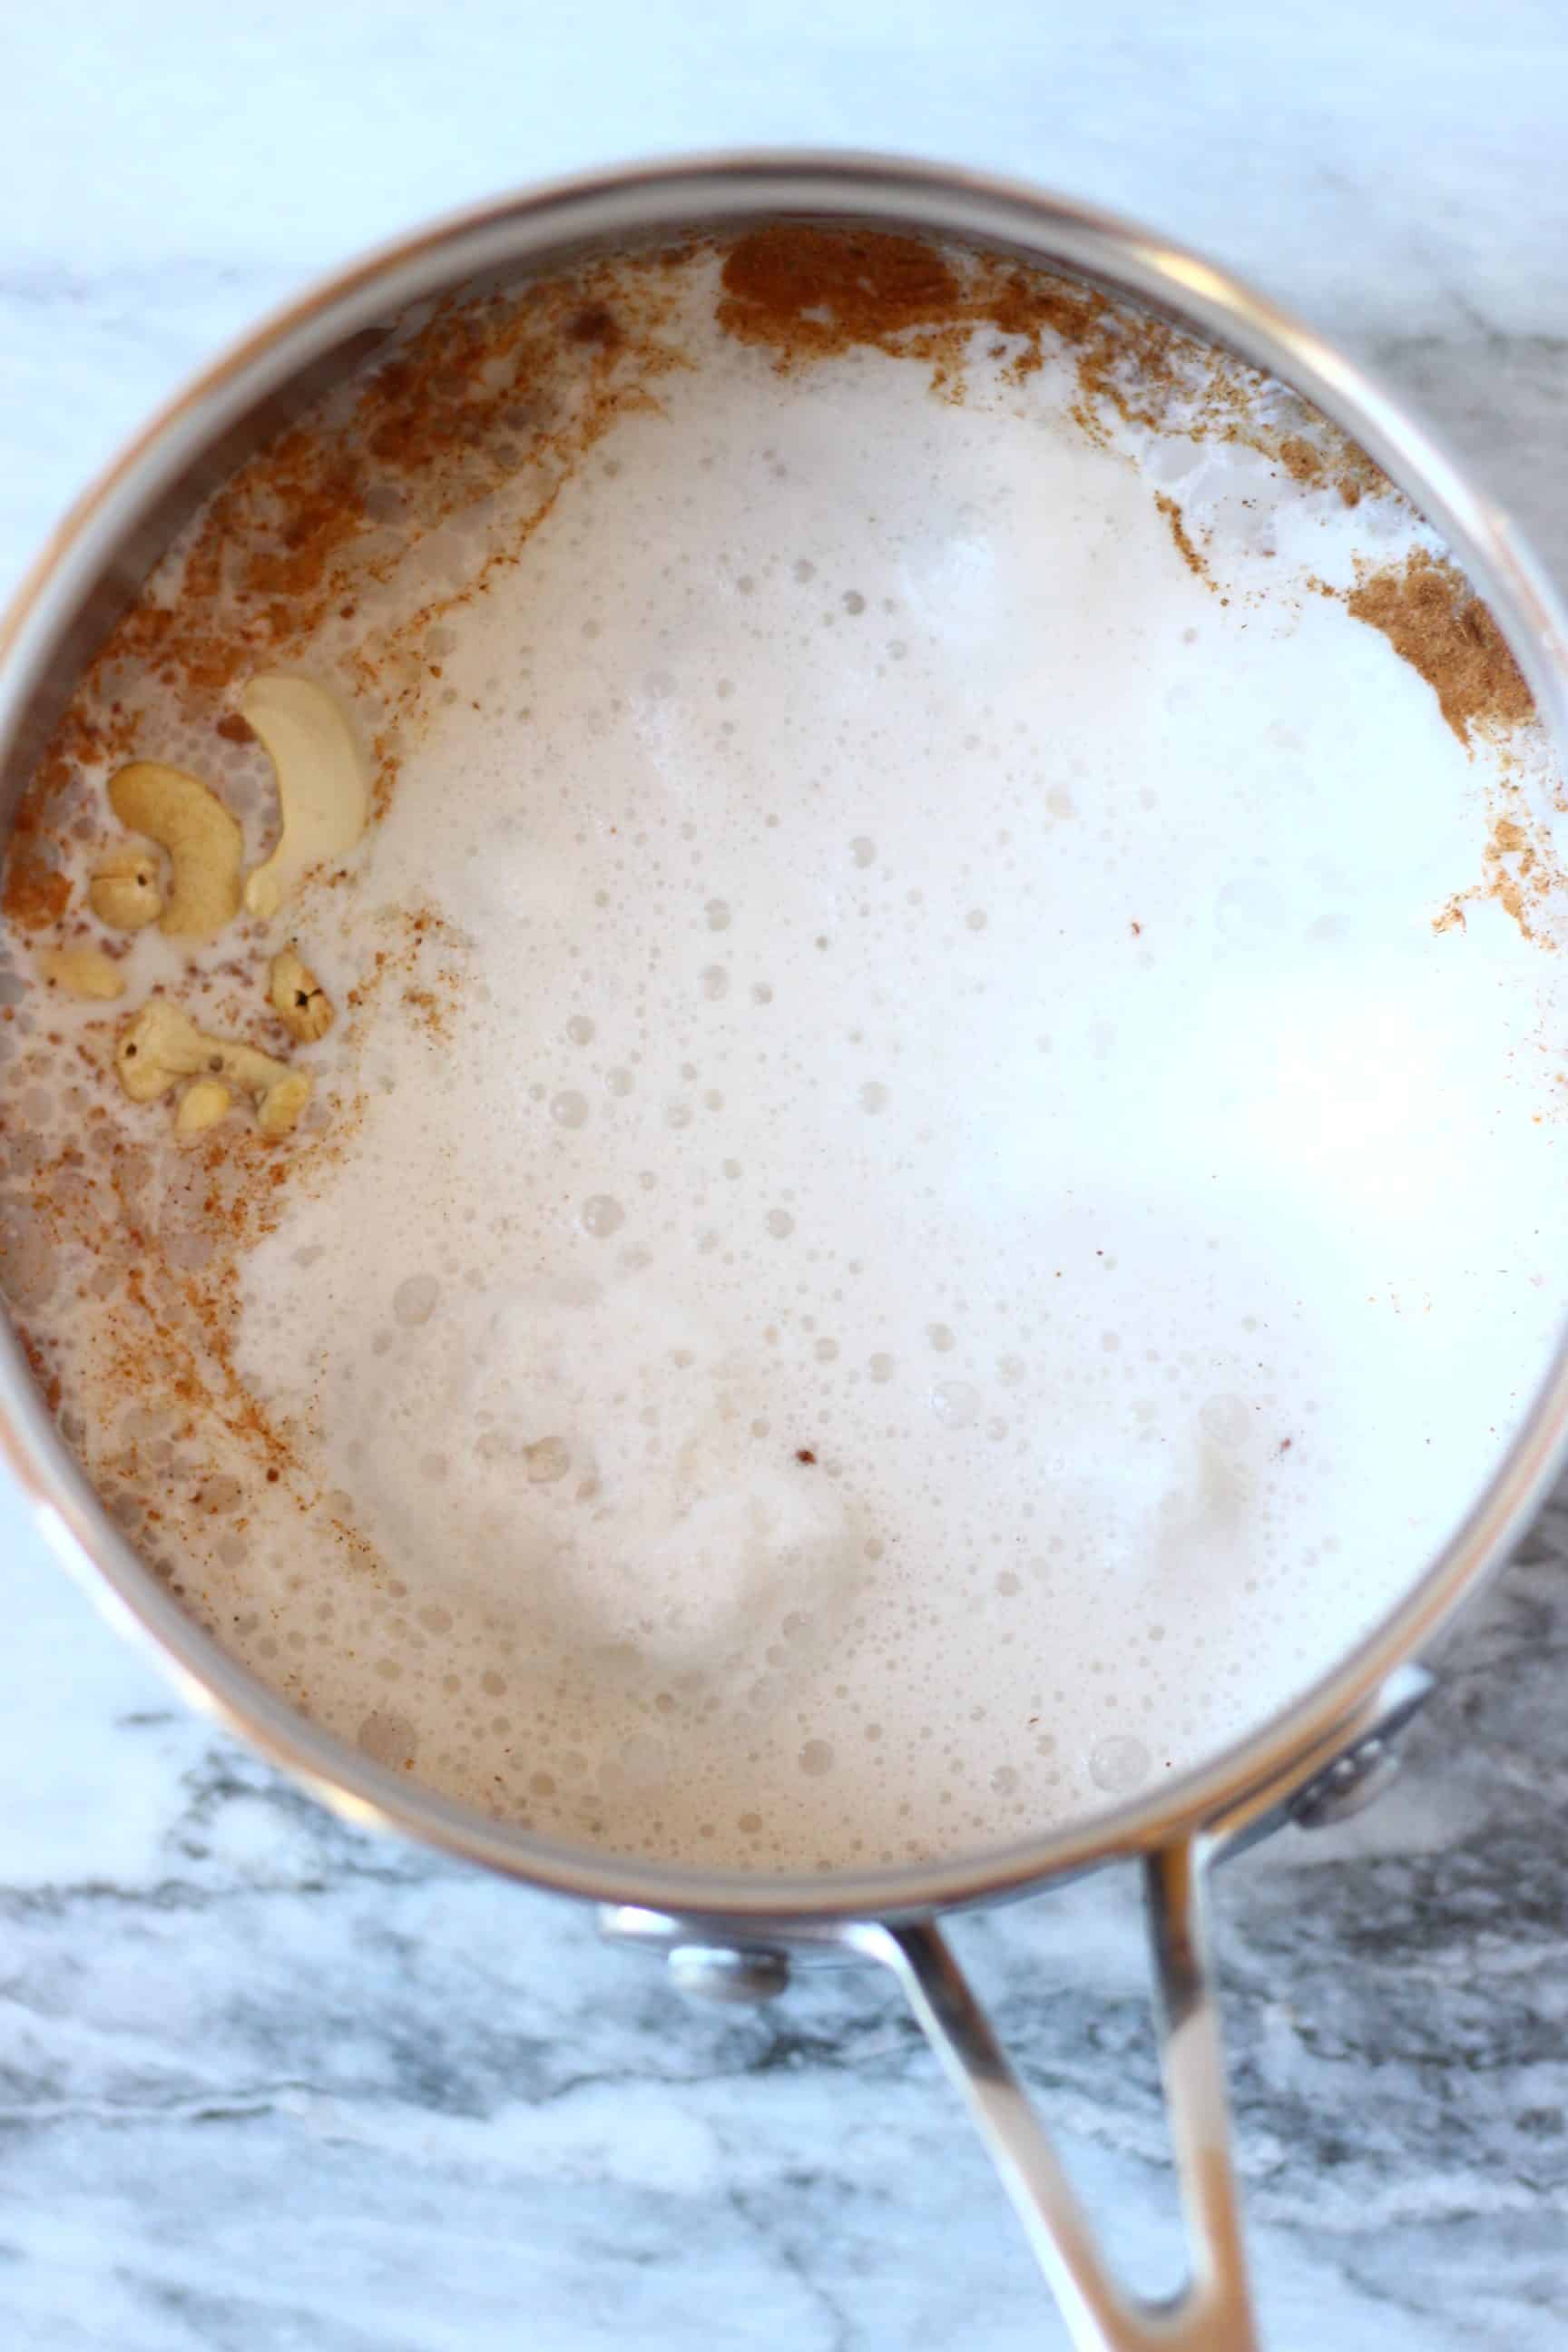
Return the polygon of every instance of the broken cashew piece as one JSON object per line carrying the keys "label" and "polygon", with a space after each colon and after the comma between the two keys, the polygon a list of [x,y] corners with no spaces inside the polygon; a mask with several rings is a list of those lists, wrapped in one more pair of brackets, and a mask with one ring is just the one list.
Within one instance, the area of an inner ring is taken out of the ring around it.
{"label": "broken cashew piece", "polygon": [[160,762],[141,761],[121,770],[110,781],[109,799],[116,815],[128,829],[144,835],[169,853],[174,884],[158,920],[165,934],[198,939],[214,937],[239,910],[243,837],[237,820],[207,786],[184,772]]}
{"label": "broken cashew piece", "polygon": [[89,880],[87,896],[93,912],[110,927],[125,930],[136,930],[158,919],[165,908],[156,849],[129,841],[112,847],[100,860]]}
{"label": "broken cashew piece", "polygon": [[218,1079],[203,1077],[194,1080],[182,1096],[176,1110],[174,1124],[176,1136],[184,1139],[198,1137],[218,1125],[227,1115],[232,1104],[232,1095],[229,1087]]}
{"label": "broken cashew piece", "polygon": [[117,1051],[117,1067],[123,1089],[133,1102],[150,1102],[163,1095],[183,1076],[219,1077],[254,1097],[260,1130],[270,1137],[287,1133],[297,1124],[310,1097],[310,1079],[258,1049],[202,1033],[188,1014],[163,999],[154,998],[136,1015],[121,1036]]}
{"label": "broken cashew piece", "polygon": [[269,1000],[276,1013],[297,1039],[307,1044],[323,1037],[334,1020],[334,1009],[313,972],[305,965],[290,942],[273,958],[269,971]]}
{"label": "broken cashew piece", "polygon": [[82,1000],[110,1002],[123,996],[125,984],[120,967],[104,952],[94,948],[43,950],[34,959],[42,978],[56,984],[65,993]]}
{"label": "broken cashew piece", "polygon": [[302,1114],[310,1095],[310,1080],[305,1073],[289,1072],[269,1087],[258,1102],[258,1124],[261,1132],[270,1137],[281,1136],[292,1130]]}
{"label": "broken cashew piece", "polygon": [[241,713],[268,752],[276,772],[281,823],[280,837],[270,857],[249,874],[245,887],[245,903],[249,913],[265,919],[273,916],[312,867],[347,854],[363,833],[370,813],[369,776],[345,709],[332,694],[311,679],[268,672],[251,679],[240,702]]}

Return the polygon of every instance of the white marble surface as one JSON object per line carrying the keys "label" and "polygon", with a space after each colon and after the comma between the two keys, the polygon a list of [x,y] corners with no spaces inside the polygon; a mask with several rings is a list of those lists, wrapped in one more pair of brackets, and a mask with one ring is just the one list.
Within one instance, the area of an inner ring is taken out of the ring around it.
{"label": "white marble surface", "polygon": [[[648,1964],[598,1948],[587,1920],[531,1895],[352,1835],[198,1723],[99,1624],[0,1495],[6,1593],[0,1686],[0,2346],[19,2352],[593,2352],[613,2346],[1005,2352],[1061,2341],[1007,2216],[891,1993],[857,1975],[816,1981],[760,2017],[684,2010]],[[1561,168],[1568,28],[1560,0],[1158,7],[794,0],[566,10],[258,3],[234,33],[195,0],[78,0],[69,12],[0,10],[0,575],[10,581],[71,492],[182,372],[308,274],[418,215],[516,180],[635,152],[758,140],[892,145],[1026,173],[1160,221],[1303,307],[1420,399],[1568,578],[1568,182]],[[1289,1842],[1234,1866],[1223,1899],[1244,2163],[1270,2345],[1365,2352],[1544,2352],[1568,2342],[1568,1516],[1547,1520],[1465,1630],[1403,1786],[1358,1830]],[[1145,2276],[1171,2263],[1172,2239],[1131,1890],[1100,1879],[963,1929],[962,1940],[1129,2262]]]}

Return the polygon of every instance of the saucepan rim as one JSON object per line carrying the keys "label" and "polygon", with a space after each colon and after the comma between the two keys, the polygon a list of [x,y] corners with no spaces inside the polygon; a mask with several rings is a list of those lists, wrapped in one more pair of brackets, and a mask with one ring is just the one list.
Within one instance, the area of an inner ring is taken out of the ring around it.
{"label": "saucepan rim", "polygon": [[[310,363],[401,310],[489,269],[556,265],[578,250],[740,225],[782,215],[830,216],[954,237],[1080,274],[1160,309],[1300,391],[1372,455],[1441,531],[1486,599],[1527,677],[1560,751],[1568,750],[1568,623],[1542,572],[1505,519],[1398,400],[1326,341],[1223,270],[1152,230],[1032,186],[892,156],[766,150],[631,164],[514,193],[416,229],[319,282],[216,359],[162,411],[65,519],[0,625],[0,763],[15,756],[20,726],[88,593],[106,580],[137,530],[216,443]],[[1356,1714],[1395,1667],[1426,1646],[1507,1549],[1568,1452],[1568,1334],[1517,1435],[1465,1520],[1401,1602],[1291,1706],[1196,1769],[1099,1815],[957,1860],[814,1876],[701,1871],[559,1843],[479,1812],[389,1771],[296,1711],[233,1659],[184,1612],[120,1533],[53,1423],[8,1323],[0,1328],[0,1454],[47,1542],[112,1619],[148,1645],[184,1695],[355,1824],[405,1834],[450,1854],[574,1897],[763,1927],[852,1918],[910,1918],[1006,1895],[1192,1835],[1251,1790],[1274,1785]]]}

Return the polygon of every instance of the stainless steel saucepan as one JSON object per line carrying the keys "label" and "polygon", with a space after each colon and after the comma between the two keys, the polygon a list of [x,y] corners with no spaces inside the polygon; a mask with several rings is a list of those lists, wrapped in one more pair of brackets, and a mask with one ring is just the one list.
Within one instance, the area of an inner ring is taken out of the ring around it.
{"label": "stainless steel saucepan", "polygon": [[[1240,2352],[1256,2341],[1243,2262],[1220,2041],[1205,1937],[1205,1884],[1216,1857],[1289,1818],[1310,1826],[1354,1808],[1388,1775],[1398,1734],[1429,1684],[1415,1660],[1496,1563],[1548,1482],[1568,1434],[1568,1360],[1560,1353],[1517,1438],[1464,1524],[1391,1614],[1297,1705],[1204,1768],[1105,1814],[970,1860],[816,1879],[731,1875],[621,1861],[555,1845],[408,1783],[294,1713],[198,1631],[118,1531],[58,1432],[8,1327],[0,1332],[0,1449],[39,1527],[102,1607],[150,1645],[188,1696],[356,1824],[406,1833],[489,1867],[598,1906],[607,1933],[664,1955],[680,1984],[728,2000],[765,2000],[784,1989],[792,1965],[824,1953],[865,1959],[892,1972],[976,2120],[1080,2347]],[[404,308],[485,275],[524,279],[590,251],[799,215],[952,236],[1093,281],[1158,310],[1295,387],[1363,446],[1443,533],[1494,613],[1560,745],[1568,744],[1568,628],[1539,572],[1507,524],[1399,404],[1323,341],[1210,265],[1145,230],[1031,189],[898,161],[762,153],[618,171],[510,197],[416,234],[342,272],[267,323],[174,400],[68,518],[16,600],[0,640],[0,742],[7,826],[36,754],[93,650],[187,516],[235,464],[376,346],[380,332]],[[1172,2137],[1190,2244],[1189,2278],[1176,2297],[1156,2305],[1134,2298],[1112,2276],[1045,2132],[955,1964],[939,1920],[953,1909],[1004,1900],[1115,1860],[1139,1864],[1145,1881]]]}

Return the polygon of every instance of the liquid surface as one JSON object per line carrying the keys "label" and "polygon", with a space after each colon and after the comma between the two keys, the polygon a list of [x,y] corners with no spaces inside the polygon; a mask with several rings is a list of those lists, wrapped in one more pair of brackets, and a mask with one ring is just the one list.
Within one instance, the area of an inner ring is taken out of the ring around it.
{"label": "liquid surface", "polygon": [[[1303,1689],[1406,1591],[1493,1467],[1548,1360],[1564,1271],[1552,898],[1521,896],[1499,809],[1547,841],[1551,781],[1531,730],[1459,722],[1353,598],[1434,542],[1393,496],[1344,497],[1331,467],[1280,463],[1278,430],[1229,438],[1119,413],[1086,430],[1070,347],[1020,373],[1015,346],[965,330],[963,400],[933,393],[929,362],[860,342],[796,365],[715,323],[717,257],[665,273],[659,332],[684,360],[613,413],[542,500],[520,464],[476,524],[434,528],[379,602],[323,618],[294,663],[344,692],[395,779],[347,875],[195,959],[152,933],[127,956],[130,1007],[153,984],[271,1045],[244,959],[295,937],[344,1017],[298,1058],[319,1095],[270,1207],[248,1141],[175,1153],[166,1114],[93,1086],[115,1183],[47,1158],[10,1245],[76,1443],[194,1610],[261,1675],[380,1760],[557,1838],[735,1867],[834,1869],[993,1847],[1181,1771]],[[7,1129],[81,1125],[45,1028],[105,1059],[123,1011],[51,1005],[5,1066]],[[272,820],[256,749],[206,734],[142,672],[142,742],[218,782],[261,853]],[[169,1304],[128,1301],[121,1259],[85,1279],[87,1213],[157,1230]],[[213,1405],[184,1411],[176,1375],[195,1360]]]}

